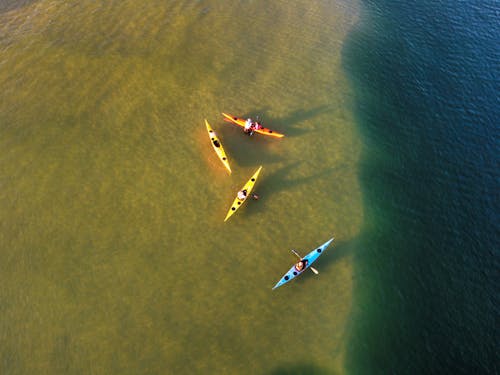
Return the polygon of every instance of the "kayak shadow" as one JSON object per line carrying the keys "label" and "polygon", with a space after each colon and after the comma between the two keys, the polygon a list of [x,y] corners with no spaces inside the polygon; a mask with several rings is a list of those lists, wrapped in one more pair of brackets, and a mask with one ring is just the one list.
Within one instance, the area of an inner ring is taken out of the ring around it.
{"label": "kayak shadow", "polygon": [[[343,257],[348,256],[353,253],[355,245],[351,242],[339,242],[335,239],[324,252],[325,253],[315,261],[312,266],[321,274],[329,275],[328,274],[334,275],[331,270]],[[313,280],[317,277],[314,273],[308,270],[300,276],[303,280],[309,279],[309,278]],[[298,250],[301,255],[303,256],[313,250],[315,248],[303,248]]]}
{"label": "kayak shadow", "polygon": [[297,186],[310,183],[316,181],[320,178],[325,177],[334,169],[332,168],[326,168],[316,173],[305,177],[293,178],[288,177],[291,173],[301,162],[297,163],[292,163],[280,169],[269,175],[267,175],[265,170],[263,170],[263,175],[260,176],[260,180],[257,184],[254,192],[259,196],[259,198],[255,205],[250,205],[253,207],[247,207],[247,215],[251,215],[265,210],[265,204],[268,198],[279,192],[279,191],[291,189]]}
{"label": "kayak shadow", "polygon": [[326,177],[333,172],[334,168],[332,167],[323,169],[317,172],[304,177],[298,177],[294,178],[290,176],[292,173],[303,161],[302,161],[292,163],[281,168],[271,174],[266,176],[265,180],[265,185],[263,184],[262,192],[271,195],[284,190],[288,190],[301,185],[310,183]]}
{"label": "kayak shadow", "polygon": [[329,370],[325,369],[313,364],[307,364],[300,363],[302,364],[282,366],[275,369],[271,371],[269,375],[336,375],[335,373]]}
{"label": "kayak shadow", "polygon": [[243,132],[241,128],[237,126],[233,128],[229,128],[230,125],[225,128],[219,127],[217,133],[221,138],[222,143],[232,166],[234,161],[239,167],[245,167],[263,165],[282,161],[284,158],[273,152],[269,146],[271,142],[279,142],[282,140],[271,138],[257,134],[250,136]]}
{"label": "kayak shadow", "polygon": [[335,264],[341,259],[346,256],[353,255],[355,251],[356,247],[356,241],[338,241],[335,239],[330,245],[323,256],[318,259],[316,263],[318,270],[328,271]]}
{"label": "kayak shadow", "polygon": [[[285,137],[297,137],[312,131],[316,131],[316,126],[311,130],[300,126],[304,121],[309,120],[319,115],[334,111],[331,107],[326,105],[323,105],[308,109],[300,109],[293,111],[286,116],[280,118],[267,115],[268,109],[265,108],[256,110],[253,113],[259,114],[259,121],[261,121],[263,125],[278,132],[285,134]],[[256,118],[258,115],[248,114],[243,117],[246,118]]]}
{"label": "kayak shadow", "polygon": [[333,109],[329,106],[324,105],[305,110],[303,109],[296,110],[292,112],[286,117],[279,120],[281,123],[285,124],[286,128],[286,132],[287,136],[292,137],[297,137],[309,132],[313,131],[317,131],[318,125],[314,125],[312,129],[305,129],[304,127],[300,127],[300,124],[307,120],[314,118],[324,113],[333,112]]}

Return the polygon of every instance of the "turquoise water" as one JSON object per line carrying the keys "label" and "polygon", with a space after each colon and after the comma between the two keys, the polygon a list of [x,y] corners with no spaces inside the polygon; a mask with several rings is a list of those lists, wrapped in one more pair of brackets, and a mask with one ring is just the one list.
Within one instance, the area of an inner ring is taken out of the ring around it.
{"label": "turquoise water", "polygon": [[499,73],[500,49],[499,44],[498,1],[363,1],[361,20],[348,37],[343,60],[356,92],[356,116],[366,148],[362,156],[361,182],[366,216],[361,243],[364,252],[357,252],[354,294],[358,307],[353,310],[354,328],[350,336],[349,373],[440,374],[498,373],[498,339],[499,201]]}

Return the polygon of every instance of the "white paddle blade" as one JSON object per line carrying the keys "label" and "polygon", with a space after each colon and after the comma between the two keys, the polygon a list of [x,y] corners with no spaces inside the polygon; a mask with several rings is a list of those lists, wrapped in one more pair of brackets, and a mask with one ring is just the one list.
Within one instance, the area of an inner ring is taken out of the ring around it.
{"label": "white paddle blade", "polygon": [[315,273],[317,276],[319,274],[318,270],[312,267],[309,267],[313,273]]}

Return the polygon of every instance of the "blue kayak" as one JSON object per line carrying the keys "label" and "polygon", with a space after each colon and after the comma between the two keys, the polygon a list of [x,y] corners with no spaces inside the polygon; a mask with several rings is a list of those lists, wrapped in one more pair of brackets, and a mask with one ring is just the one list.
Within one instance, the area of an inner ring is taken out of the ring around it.
{"label": "blue kayak", "polygon": [[332,238],[319,247],[313,250],[301,259],[307,261],[306,267],[304,267],[300,272],[296,269],[295,265],[291,267],[289,271],[281,278],[273,288],[273,290],[286,283],[298,276],[311,266],[326,249],[335,238]]}

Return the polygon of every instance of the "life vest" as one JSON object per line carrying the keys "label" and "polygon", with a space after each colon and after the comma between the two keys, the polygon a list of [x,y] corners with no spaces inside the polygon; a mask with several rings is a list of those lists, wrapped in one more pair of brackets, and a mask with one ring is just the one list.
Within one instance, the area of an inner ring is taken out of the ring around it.
{"label": "life vest", "polygon": [[297,264],[299,263],[295,264],[295,267],[296,271],[301,272],[305,270],[307,266],[308,262],[307,260],[301,260],[303,261],[298,262],[302,264],[302,269],[298,269],[297,265],[299,265]]}

